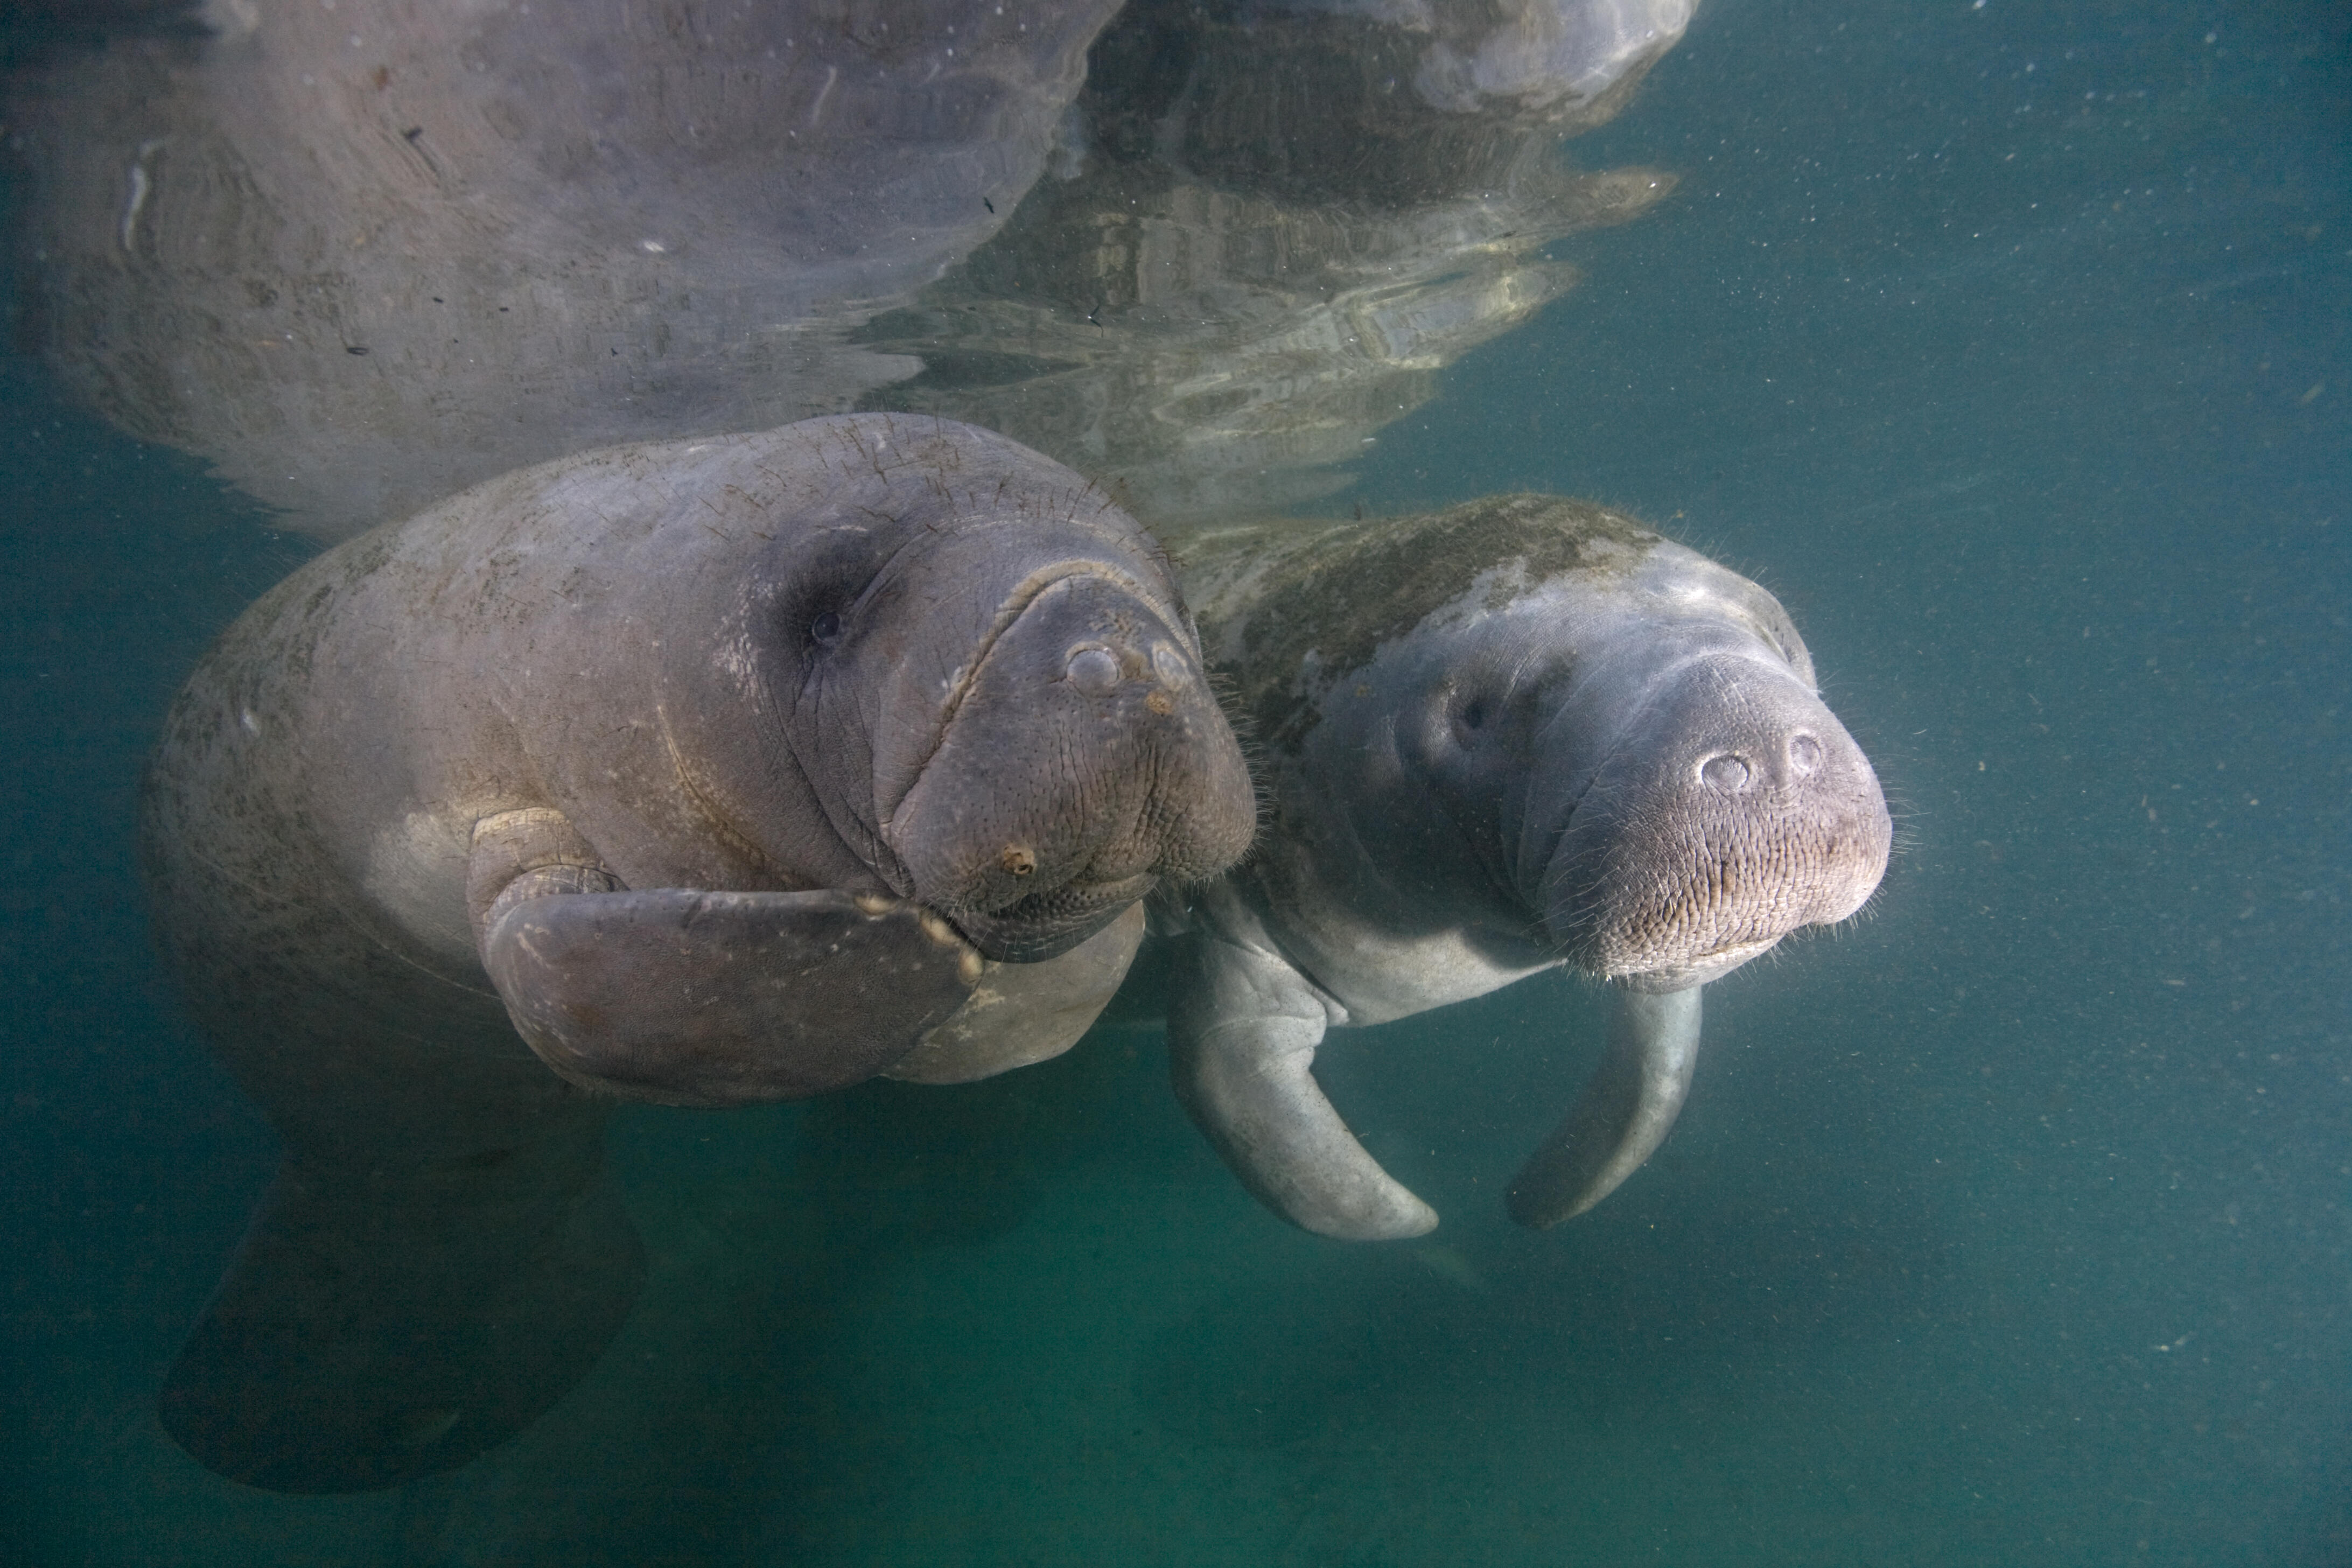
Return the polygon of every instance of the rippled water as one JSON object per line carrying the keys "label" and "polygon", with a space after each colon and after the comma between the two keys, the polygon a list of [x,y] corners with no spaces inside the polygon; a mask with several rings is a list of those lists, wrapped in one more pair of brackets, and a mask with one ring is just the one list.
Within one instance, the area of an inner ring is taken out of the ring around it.
{"label": "rippled water", "polygon": [[162,1436],[151,1400],[276,1157],[268,1132],[184,1026],[147,952],[130,835],[137,769],[164,702],[210,634],[310,550],[178,455],[110,434],[20,358],[5,374],[6,814],[0,1297],[0,1559],[12,1563],[2339,1563],[2352,1558],[2347,871],[2347,531],[2352,525],[2352,192],[2345,19],[2332,5],[1709,3],[1626,113],[1573,144],[1580,165],[1672,170],[1676,193],[1634,223],[1555,242],[1582,285],[1451,368],[1430,402],[1378,433],[1336,504],[1394,510],[1523,486],[1587,495],[1634,511],[1763,580],[1787,602],[1898,811],[1898,858],[1865,919],[1713,987],[1698,1088],[1662,1155],[1591,1216],[1538,1236],[1504,1222],[1497,1190],[1598,1045],[1600,1000],[1559,977],[1333,1042],[1319,1070],[1376,1155],[1448,1216],[1428,1242],[1359,1248],[1294,1233],[1252,1205],[1181,1118],[1150,1024],[1108,1025],[1065,1059],[955,1091],[880,1084],[796,1109],[630,1114],[614,1142],[655,1273],[638,1312],[587,1383],[528,1434],[462,1472],[376,1497],[280,1499],[210,1478]]}

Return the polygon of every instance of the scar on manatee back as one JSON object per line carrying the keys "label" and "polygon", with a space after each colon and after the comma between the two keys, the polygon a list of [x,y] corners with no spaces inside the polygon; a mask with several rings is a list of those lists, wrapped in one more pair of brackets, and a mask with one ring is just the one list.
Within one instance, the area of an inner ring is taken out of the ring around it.
{"label": "scar on manatee back", "polygon": [[[1663,536],[1621,515],[1574,499],[1523,493],[1484,498],[1415,519],[1379,518],[1331,525],[1267,524],[1202,534],[1183,553],[1213,673],[1232,682],[1260,741],[1295,752],[1318,719],[1316,702],[1330,683],[1371,663],[1381,644],[1401,637],[1487,578],[1486,609],[1501,609],[1521,588],[1573,573],[1605,576],[1629,572]],[[1252,604],[1238,626],[1228,619],[1236,591],[1245,589]]]}

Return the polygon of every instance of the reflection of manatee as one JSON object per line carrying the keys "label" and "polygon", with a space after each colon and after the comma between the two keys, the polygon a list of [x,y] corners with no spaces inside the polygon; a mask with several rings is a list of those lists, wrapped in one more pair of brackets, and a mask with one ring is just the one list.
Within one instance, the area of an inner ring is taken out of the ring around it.
{"label": "reflection of manatee", "polygon": [[1169,1026],[1179,1095],[1238,1176],[1267,1205],[1308,1230],[1367,1240],[1422,1234],[1436,1216],[1364,1152],[1317,1087],[1309,1068],[1329,1026],[1388,1021],[1490,991],[1536,971],[1566,963],[1617,985],[1621,998],[1603,1063],[1566,1120],[1516,1178],[1508,1206],[1522,1223],[1546,1226],[1588,1209],[1638,1167],[1671,1128],[1696,1064],[1701,988],[1804,926],[1854,914],[1883,875],[1892,828],[1870,763],[1817,695],[1810,658],[1784,610],[1758,585],[1622,518],[1580,502],[1506,496],[1412,520],[1210,531],[1182,544],[1212,668],[1234,681],[1260,736],[1272,813],[1251,860],[1166,913],[1181,935]]}
{"label": "reflection of manatee", "polygon": [[1395,212],[1291,204],[1259,195],[1225,193],[1150,168],[1107,166],[1073,184],[1042,183],[1006,231],[914,305],[880,315],[856,335],[875,349],[920,355],[923,374],[869,394],[866,404],[981,421],[1050,453],[1116,477],[1120,496],[1157,527],[1299,504],[1351,482],[1336,466],[1360,457],[1372,433],[1431,399],[1445,364],[1528,319],[1575,282],[1574,267],[1541,254],[1548,240],[1633,217],[1674,187],[1671,176],[1645,169],[1579,175],[1531,160],[1495,193]]}
{"label": "reflection of manatee", "polygon": [[[1119,481],[1121,495],[1155,525],[1276,509],[1339,489],[1369,437],[1433,396],[1441,368],[1524,321],[1574,284],[1575,269],[1545,248],[1567,235],[1630,220],[1672,191],[1673,177],[1648,168],[1580,174],[1561,163],[1559,139],[1611,117],[1688,19],[1685,0],[1574,0],[1563,5],[1260,5],[1230,16],[1178,0],[1138,0],[1104,30],[1071,117],[1084,156],[1038,184],[1009,225],[910,306],[878,316],[855,335],[876,351],[920,356],[922,375],[868,393],[866,405],[971,418]],[[1433,61],[1484,58],[1477,91],[1432,86]]]}
{"label": "reflection of manatee", "polygon": [[1276,0],[1273,9],[1318,10],[1389,21],[1428,38],[1419,49],[1412,78],[1416,95],[1434,108],[1463,112],[1500,104],[1559,121],[1596,122],[1640,70],[1680,38],[1697,0],[1492,0],[1483,5],[1432,4],[1427,0],[1299,0],[1288,6]]}
{"label": "reflection of manatee", "polygon": [[809,1094],[893,1071],[932,1081],[974,1077],[1068,1047],[1118,983],[1156,880],[1213,874],[1243,850],[1255,807],[1237,747],[1207,689],[1190,622],[1156,545],[1074,475],[993,435],[931,421],[857,415],[751,436],[607,449],[509,476],[318,558],[257,603],[205,658],[173,708],[148,781],[146,845],[158,926],[204,1030],[284,1137],[287,1156],[250,1234],[165,1385],[164,1424],[205,1465],[236,1479],[286,1490],[361,1489],[455,1467],[525,1426],[586,1372],[630,1308],[642,1269],[635,1234],[599,1167],[612,1095],[713,1106]]}
{"label": "reflection of manatee", "polygon": [[[1644,172],[1584,178],[1549,167],[1550,142],[1611,114],[1686,21],[1689,0],[1453,0],[1307,8],[1139,0],[1088,55],[1116,0],[816,0],[736,7],[284,5],[213,0],[214,38],[143,39],[12,82],[8,122],[33,179],[23,230],[28,328],[70,386],[135,435],[194,449],[306,533],[338,539],[500,472],[607,442],[765,426],[858,403],[969,417],[1128,483],[1139,502],[1199,511],[1228,494],[1300,495],[1335,482],[1290,477],[1355,453],[1366,435],[1427,397],[1433,371],[1556,296],[1572,274],[1538,253],[1546,240],[1640,211],[1669,184]],[[1049,163],[1076,182],[1046,181],[999,252],[908,316],[863,330],[998,231]],[[882,388],[921,369],[904,397]]]}
{"label": "reflection of manatee", "polygon": [[606,443],[771,426],[845,407],[859,392],[915,367],[839,343],[837,326],[927,282],[993,229],[1038,174],[1112,0],[925,0],[691,7],[570,4],[444,6],[381,0],[276,5],[215,0],[212,39],[143,40],[13,84],[10,121],[37,180],[25,237],[37,279],[35,322],[68,383],[135,436],[192,448],[309,533],[338,539],[518,467]]}
{"label": "reflection of manatee", "polygon": [[1192,0],[1133,0],[1104,33],[1090,55],[1088,81],[1077,105],[1089,151],[1120,163],[1151,162],[1230,189],[1283,193],[1303,202],[1360,201],[1389,211],[1490,190],[1533,147],[1602,123],[1619,111],[1650,66],[1678,40],[1693,9],[1691,0],[1320,0],[1202,6]]}

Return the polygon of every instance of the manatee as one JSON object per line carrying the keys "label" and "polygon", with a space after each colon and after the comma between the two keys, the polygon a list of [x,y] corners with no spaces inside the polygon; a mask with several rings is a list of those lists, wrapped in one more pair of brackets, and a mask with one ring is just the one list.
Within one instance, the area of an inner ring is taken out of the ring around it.
{"label": "manatee", "polygon": [[1072,473],[999,436],[936,420],[869,415],[829,417],[760,434],[604,449],[507,476],[320,555],[260,599],[209,651],[173,706],[144,788],[144,858],[160,938],[202,1031],[283,1137],[284,1161],[240,1249],[163,1386],[163,1425],[204,1465],[240,1482],[304,1493],[378,1488],[457,1466],[526,1426],[586,1373],[628,1312],[645,1270],[638,1241],[601,1166],[602,1127],[623,1099],[719,1107],[814,1094],[892,1071],[931,1082],[979,1076],[1067,1047],[1108,997],[1142,933],[1141,900],[1162,880],[1208,877],[1242,854],[1254,826],[1253,791],[1166,557],[1132,520]]}
{"label": "manatee", "polygon": [[1879,883],[1890,850],[1891,821],[1869,761],[1820,698],[1811,657],[1781,605],[1757,584],[1622,516],[1580,501],[1526,495],[1488,499],[1425,516],[1321,526],[1286,524],[1209,531],[1181,543],[1213,673],[1231,681],[1259,741],[1269,813],[1250,859],[1208,886],[1154,904],[1176,944],[1168,1027],[1175,1087],[1189,1112],[1251,1193],[1306,1229],[1347,1239],[1392,1239],[1428,1232],[1437,1216],[1360,1148],[1309,1070],[1329,1028],[1407,1017],[1563,964],[1612,985],[1619,996],[1602,1061],[1565,1119],[1514,1178],[1507,1208],[1521,1224],[1547,1226],[1589,1209],[1631,1174],[1665,1137],[1689,1088],[1697,1056],[1702,990],[1800,928],[1853,916]]}

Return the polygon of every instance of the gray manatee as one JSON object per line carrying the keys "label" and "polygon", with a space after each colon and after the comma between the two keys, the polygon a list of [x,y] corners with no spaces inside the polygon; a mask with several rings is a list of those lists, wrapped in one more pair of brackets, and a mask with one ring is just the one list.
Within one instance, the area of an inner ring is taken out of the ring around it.
{"label": "gray manatee", "polygon": [[629,1310],[644,1271],[637,1238],[601,1170],[601,1131],[618,1097],[719,1106],[812,1094],[893,1071],[931,1082],[981,1076],[1067,1047],[1118,984],[1158,881],[1211,876],[1242,854],[1253,828],[1253,791],[1164,554],[1132,521],[1071,473],[999,436],[932,419],[853,415],[757,434],[607,449],[504,477],[318,557],[257,602],[208,653],[173,707],[146,784],[144,846],[158,930],[201,1027],[284,1138],[285,1160],[245,1242],[164,1385],[164,1426],[201,1462],[231,1479],[294,1492],[364,1489],[455,1467],[526,1426],[586,1372]]}
{"label": "gray manatee", "polygon": [[1233,682],[1258,733],[1270,812],[1250,859],[1207,888],[1155,904],[1178,939],[1169,1032],[1179,1097],[1246,1187],[1307,1230],[1356,1240],[1413,1237],[1435,1226],[1435,1214],[1381,1170],[1348,1131],[1309,1072],[1328,1028],[1385,1022],[1487,992],[1562,963],[1616,986],[1620,999],[1602,1063],[1559,1128],[1517,1174],[1507,1202],[1515,1219],[1545,1226],[1589,1209],[1633,1172],[1665,1136],[1689,1087],[1698,1044],[1701,989],[1804,926],[1851,917],[1879,883],[1890,848],[1891,823],[1871,764],[1818,695],[1811,658],[1783,608],[1759,585],[1622,517],[1575,500],[1510,495],[1420,517],[1312,528],[1291,524],[1209,531],[1180,543],[1212,670]]}

